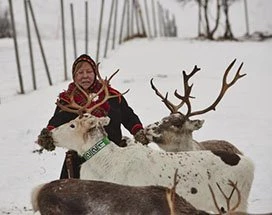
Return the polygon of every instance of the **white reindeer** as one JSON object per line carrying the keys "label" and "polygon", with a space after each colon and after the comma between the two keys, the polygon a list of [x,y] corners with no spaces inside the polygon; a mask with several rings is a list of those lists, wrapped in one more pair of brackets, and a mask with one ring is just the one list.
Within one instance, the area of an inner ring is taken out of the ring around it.
{"label": "white reindeer", "polygon": [[[250,159],[245,156],[223,152],[214,153],[210,151],[197,151],[173,153],[161,152],[154,150],[140,144],[137,144],[122,148],[107,139],[107,135],[103,127],[108,124],[110,119],[106,117],[97,118],[88,113],[52,130],[52,135],[55,146],[77,151],[79,155],[84,157],[87,161],[82,164],[80,172],[80,178],[117,183],[118,184],[138,186],[154,185],[165,186],[169,186],[173,180],[173,176],[176,169],[178,169],[178,177],[179,183],[176,188],[176,192],[190,203],[197,209],[207,211],[217,211],[212,198],[208,185],[209,183],[213,188],[217,183],[228,196],[232,191],[228,184],[228,179],[238,183],[238,187],[241,192],[240,204],[237,210],[242,211],[246,211],[247,207],[247,201],[251,187],[254,175],[254,166]],[[225,199],[221,192],[215,190],[215,196],[220,207],[226,208],[225,203]],[[238,196],[233,196],[230,205],[237,201]]]}
{"label": "white reindeer", "polygon": [[[214,103],[205,109],[197,111],[192,112],[192,109],[190,99],[195,97],[191,97],[191,92],[193,85],[189,85],[188,80],[200,70],[196,65],[193,70],[189,75],[183,70],[184,91],[184,95],[182,96],[175,90],[175,96],[182,101],[179,103],[181,104],[175,105],[168,100],[168,94],[165,96],[162,95],[154,85],[151,78],[151,88],[155,91],[156,95],[160,97],[162,101],[171,112],[170,116],[165,117],[160,121],[149,125],[145,127],[145,131],[146,135],[150,142],[156,142],[160,147],[166,151],[178,152],[179,151],[204,150],[220,150],[242,154],[242,152],[232,144],[230,142],[223,140],[209,140],[198,142],[193,139],[193,132],[201,128],[205,120],[190,120],[189,117],[199,115],[215,109],[217,105],[221,100],[228,89],[230,87],[240,78],[247,74],[239,74],[243,64],[241,64],[237,71],[233,80],[229,83],[227,83],[227,77],[236,60],[234,60],[228,67],[225,72],[223,78],[222,87],[220,92]],[[182,114],[179,110],[185,104],[188,110],[186,114]]]}

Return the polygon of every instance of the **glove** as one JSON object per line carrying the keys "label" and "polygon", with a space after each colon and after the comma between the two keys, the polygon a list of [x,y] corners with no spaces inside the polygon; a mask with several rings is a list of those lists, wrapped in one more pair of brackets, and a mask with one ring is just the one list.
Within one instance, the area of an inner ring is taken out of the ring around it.
{"label": "glove", "polygon": [[143,144],[143,145],[147,145],[149,142],[149,141],[146,136],[143,129],[140,129],[134,136],[135,140]]}
{"label": "glove", "polygon": [[53,151],[55,148],[54,141],[52,137],[52,133],[46,128],[43,128],[41,131],[40,135],[38,137],[38,142],[37,140],[38,145],[39,145],[43,148],[49,151]]}

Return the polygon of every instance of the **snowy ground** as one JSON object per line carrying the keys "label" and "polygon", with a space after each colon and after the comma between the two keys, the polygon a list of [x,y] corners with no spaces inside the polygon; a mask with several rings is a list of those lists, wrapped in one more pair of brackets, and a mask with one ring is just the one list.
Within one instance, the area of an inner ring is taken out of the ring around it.
{"label": "snowy ground", "polygon": [[[245,77],[237,82],[227,93],[215,112],[211,112],[199,117],[206,120],[202,129],[195,133],[195,140],[218,139],[223,139],[231,141],[253,160],[256,166],[255,177],[249,201],[249,212],[271,212],[272,193],[271,186],[272,170],[270,166],[270,153],[272,148],[269,142],[272,135],[271,124],[272,116],[270,112],[272,107],[269,94],[271,90],[271,74],[270,70],[272,63],[270,59],[272,45],[272,41],[260,43],[256,42],[226,42],[222,43],[175,39],[160,39],[151,41],[145,40],[136,40],[120,47],[118,51],[108,59],[102,61],[101,72],[107,76],[120,67],[120,71],[111,84],[122,91],[129,88],[130,92],[126,96],[130,104],[141,118],[145,125],[153,122],[168,114],[168,111],[152,91],[149,84],[150,78],[154,77],[154,81],[162,92],[171,92],[175,89],[182,90],[180,72],[183,70],[190,71],[196,63],[202,70],[194,79],[193,95],[197,97],[192,105],[195,110],[205,107],[212,102],[219,90],[224,70],[233,59],[237,58],[236,66],[233,70],[233,74],[240,63],[244,61],[243,73],[248,73]],[[64,151],[59,149],[55,152],[39,154],[32,153],[33,150],[38,148],[35,144],[36,138],[40,131],[46,124],[54,109],[54,104],[57,94],[69,84],[64,82],[51,87],[46,87],[38,91],[32,92],[1,104],[0,108],[1,126],[0,146],[2,152],[0,164],[2,175],[0,179],[1,199],[0,213],[25,214],[31,209],[29,201],[31,189],[37,184],[58,178],[64,155]]]}
{"label": "snowy ground", "polygon": [[[113,86],[121,91],[130,90],[126,97],[129,103],[142,120],[145,126],[169,114],[167,110],[151,89],[149,81],[152,77],[156,86],[163,92],[169,91],[171,100],[176,101],[172,93],[175,89],[182,90],[182,81],[180,72],[184,70],[191,71],[195,64],[202,69],[193,79],[194,85],[192,94],[196,97],[192,107],[197,110],[207,107],[216,97],[220,88],[223,72],[231,61],[236,57],[237,61],[230,75],[230,80],[241,62],[245,62],[241,73],[248,74],[236,83],[226,94],[216,111],[197,117],[206,121],[203,127],[193,135],[196,140],[219,139],[227,140],[233,143],[252,159],[256,167],[255,176],[249,201],[249,211],[253,213],[272,212],[272,188],[271,184],[272,172],[270,154],[272,146],[269,142],[272,138],[271,115],[272,103],[270,99],[272,75],[271,71],[272,65],[271,57],[272,41],[258,42],[219,42],[199,41],[182,38],[166,39],[162,38],[153,40],[143,39],[136,40],[117,47],[116,52],[110,52],[108,58],[101,61],[101,75],[108,76],[117,69],[121,70],[112,82]],[[67,87],[68,82],[63,82],[63,73],[61,40],[59,39],[49,38],[43,41],[54,85],[49,87],[38,46],[35,45],[35,63],[38,91],[33,91],[31,79],[28,52],[27,40],[23,38],[19,39],[22,69],[26,91],[26,95],[18,95],[19,89],[13,46],[13,41],[9,39],[0,40],[0,62],[1,68],[0,91],[0,116],[1,120],[0,149],[1,153],[0,166],[1,177],[0,182],[0,214],[32,214],[30,199],[31,189],[38,184],[59,178],[65,150],[58,149],[54,152],[45,152],[41,155],[31,152],[38,148],[35,141],[41,129],[45,127],[55,108],[54,104],[58,93]],[[69,75],[73,57],[71,45],[68,49],[68,69]],[[262,18],[260,11],[261,3],[269,1],[261,0],[256,5],[255,17]],[[253,22],[258,26],[265,24],[256,18]],[[79,46],[84,47],[83,41],[79,39]],[[267,13],[263,13],[263,19],[267,21]],[[271,30],[271,23],[265,26]],[[125,129],[123,134],[128,135]],[[91,50],[90,54],[94,55]]]}

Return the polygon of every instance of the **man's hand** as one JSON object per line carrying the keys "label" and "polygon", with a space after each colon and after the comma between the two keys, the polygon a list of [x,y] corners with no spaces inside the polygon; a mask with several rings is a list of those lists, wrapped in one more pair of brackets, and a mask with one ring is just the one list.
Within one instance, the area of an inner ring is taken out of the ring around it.
{"label": "man's hand", "polygon": [[52,133],[46,128],[43,128],[41,131],[40,136],[39,134],[37,143],[43,148],[49,151],[53,151],[55,148],[54,141],[52,137]]}
{"label": "man's hand", "polygon": [[140,129],[134,136],[135,140],[143,144],[143,145],[147,145],[149,142],[149,141],[146,136],[143,129]]}

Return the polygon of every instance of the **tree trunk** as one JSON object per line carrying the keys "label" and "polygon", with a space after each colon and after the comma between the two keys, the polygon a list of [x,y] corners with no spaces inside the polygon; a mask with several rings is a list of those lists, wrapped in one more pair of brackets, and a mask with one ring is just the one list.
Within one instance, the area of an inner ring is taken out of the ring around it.
{"label": "tree trunk", "polygon": [[229,0],[223,0],[223,8],[225,16],[225,30],[224,37],[222,38],[227,39],[234,39],[233,32],[232,34],[231,26],[229,20]]}

